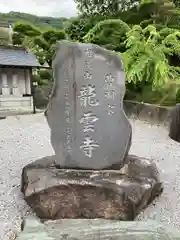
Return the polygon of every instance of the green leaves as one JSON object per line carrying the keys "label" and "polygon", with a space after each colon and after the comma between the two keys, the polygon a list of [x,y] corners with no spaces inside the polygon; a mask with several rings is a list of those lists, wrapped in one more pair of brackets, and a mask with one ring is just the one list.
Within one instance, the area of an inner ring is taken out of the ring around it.
{"label": "green leaves", "polygon": [[125,43],[126,38],[126,34],[130,29],[128,25],[122,21],[118,19],[110,19],[102,21],[101,21],[94,26],[87,34],[84,38],[84,41],[100,45],[105,47],[111,50],[119,51],[123,51],[125,46],[124,41]]}
{"label": "green leaves", "polygon": [[126,11],[128,9],[132,8],[135,4],[139,4],[139,0],[73,0],[77,3],[77,7],[80,13],[87,16],[95,15],[108,16],[112,17],[117,15],[120,12]]}
{"label": "green leaves", "polygon": [[22,34],[22,35],[32,37],[41,35],[41,32],[36,28],[28,24],[21,23],[17,23],[16,25],[15,23],[14,30],[13,28],[14,32],[16,32]]}
{"label": "green leaves", "polygon": [[130,84],[132,81],[135,85],[138,82],[147,82],[152,83],[153,88],[157,88],[161,87],[166,84],[170,81],[176,81],[179,77],[177,71],[173,67],[173,72],[169,64],[167,56],[169,54],[180,52],[179,44],[177,37],[180,33],[180,32],[174,32],[173,34],[169,34],[164,40],[161,40],[160,35],[156,29],[153,25],[148,25],[144,30],[139,26],[135,26],[127,33],[126,48],[127,49],[122,55],[127,76],[127,80]]}
{"label": "green leaves", "polygon": [[14,45],[22,45],[29,48],[37,57],[40,63],[43,64],[47,61],[50,66],[55,50],[55,45],[57,41],[67,38],[72,41],[84,42],[97,44],[113,51],[120,52],[122,56],[127,77],[127,88],[131,88],[135,93],[140,92],[147,87],[155,92],[160,89],[164,89],[166,86],[175,84],[176,87],[179,82],[180,70],[180,10],[178,1],[168,0],[130,0],[126,1],[122,0],[75,0],[81,13],[78,17],[70,19],[66,22],[65,31],[61,30],[51,29],[44,31],[33,26],[22,23],[17,23],[14,28],[13,41]]}
{"label": "green leaves", "polygon": [[52,56],[53,58],[55,48],[54,47],[57,41],[61,40],[66,38],[66,33],[62,30],[57,30],[53,29],[45,31],[40,31],[31,25],[25,24],[19,23],[21,24],[16,24],[14,28],[13,40],[13,44],[16,45],[21,45],[28,48],[28,49],[36,55],[39,62],[39,63],[43,65],[46,61],[50,66],[52,62]]}
{"label": "green leaves", "polygon": [[57,31],[53,30],[48,30],[50,31],[46,31],[42,33],[42,36],[47,43],[50,44],[54,44],[58,41],[62,39],[65,39],[66,37],[65,32],[62,30]]}

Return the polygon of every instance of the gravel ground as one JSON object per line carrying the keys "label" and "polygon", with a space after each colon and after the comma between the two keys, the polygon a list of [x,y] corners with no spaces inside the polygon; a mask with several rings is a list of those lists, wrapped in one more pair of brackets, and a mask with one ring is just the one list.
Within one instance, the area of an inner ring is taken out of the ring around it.
{"label": "gravel ground", "polygon": [[[49,129],[43,114],[38,114],[36,115],[28,115],[12,117],[0,121],[0,164],[1,168],[0,181],[0,240],[6,240],[13,239],[14,236],[10,230],[13,229],[18,231],[20,227],[21,217],[27,215],[32,215],[32,213],[24,201],[20,192],[20,179],[23,166],[39,158],[53,154],[53,150],[50,143]],[[180,227],[180,204],[180,144],[176,143],[169,138],[167,129],[161,126],[155,125],[149,125],[148,123],[137,120],[131,120],[133,131],[133,140],[130,153],[143,157],[147,157],[153,159],[158,166],[161,172],[161,177],[165,185],[165,190],[161,197],[151,206],[142,213],[137,219],[153,219],[163,221],[174,225]]]}

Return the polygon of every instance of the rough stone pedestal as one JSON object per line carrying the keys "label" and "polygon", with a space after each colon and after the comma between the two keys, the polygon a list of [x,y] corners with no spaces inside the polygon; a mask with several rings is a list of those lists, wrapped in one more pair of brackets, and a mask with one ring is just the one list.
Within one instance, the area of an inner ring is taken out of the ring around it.
{"label": "rough stone pedestal", "polygon": [[51,219],[74,218],[99,218],[125,220],[132,220],[138,215],[140,211],[147,207],[153,200],[157,196],[162,192],[162,185],[159,179],[159,175],[156,167],[153,163],[146,159],[141,159],[134,156],[129,156],[128,159],[129,164],[124,166],[121,170],[101,170],[103,171],[87,170],[58,169],[55,164],[55,160],[53,156],[44,158],[26,166],[23,170],[22,177],[22,190],[25,199],[39,217],[44,220]]}

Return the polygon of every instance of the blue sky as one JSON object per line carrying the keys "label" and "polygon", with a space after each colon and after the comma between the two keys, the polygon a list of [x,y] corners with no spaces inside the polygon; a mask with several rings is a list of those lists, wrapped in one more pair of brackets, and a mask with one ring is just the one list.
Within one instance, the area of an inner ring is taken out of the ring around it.
{"label": "blue sky", "polygon": [[21,0],[0,0],[0,12],[6,12],[13,11],[24,12],[34,14],[41,16],[45,16],[64,17],[71,17],[75,15],[76,13],[76,6],[73,0],[25,0],[27,1]]}

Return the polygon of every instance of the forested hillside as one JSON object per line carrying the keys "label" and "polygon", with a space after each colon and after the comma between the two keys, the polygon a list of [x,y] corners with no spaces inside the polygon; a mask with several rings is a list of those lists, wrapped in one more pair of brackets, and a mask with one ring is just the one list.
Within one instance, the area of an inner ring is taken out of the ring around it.
{"label": "forested hillside", "polygon": [[38,16],[25,13],[15,12],[10,12],[8,13],[0,13],[0,23],[3,22],[14,24],[17,22],[23,22],[29,24],[35,25],[36,27],[45,28],[53,28],[62,29],[64,26],[64,21],[65,23],[67,19],[63,18],[44,17],[40,17]]}

